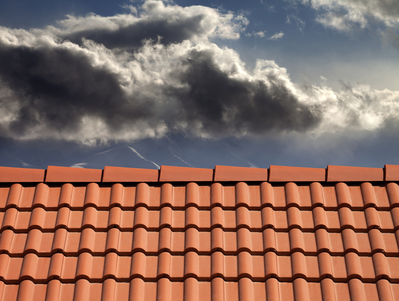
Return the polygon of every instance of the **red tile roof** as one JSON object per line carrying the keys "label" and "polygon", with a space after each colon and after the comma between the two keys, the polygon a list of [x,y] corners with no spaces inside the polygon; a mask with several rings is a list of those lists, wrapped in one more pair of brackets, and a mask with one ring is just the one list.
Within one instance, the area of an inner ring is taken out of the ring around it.
{"label": "red tile roof", "polygon": [[105,167],[104,171],[49,166],[48,171],[0,167],[0,301],[32,301],[41,300],[84,301],[133,301],[203,301],[244,301],[273,300],[296,301],[399,300],[399,203],[398,166],[388,165],[384,169],[330,166],[326,169],[272,166],[268,169],[263,169],[216,166],[215,170],[162,166],[160,171],[130,168]]}

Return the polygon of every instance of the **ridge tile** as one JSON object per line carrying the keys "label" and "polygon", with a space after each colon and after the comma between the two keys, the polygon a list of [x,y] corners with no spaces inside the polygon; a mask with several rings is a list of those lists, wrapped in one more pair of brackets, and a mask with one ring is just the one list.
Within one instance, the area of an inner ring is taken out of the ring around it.
{"label": "ridge tile", "polygon": [[161,165],[160,173],[159,182],[198,182],[209,181],[209,182],[213,181],[213,173],[214,173],[213,169],[199,168],[186,167],[166,166]]}
{"label": "ridge tile", "polygon": [[229,166],[224,166],[216,165],[215,168],[214,182],[231,181],[268,181],[268,169],[262,168],[241,167]]}
{"label": "ridge tile", "polygon": [[382,168],[357,167],[347,166],[342,166],[328,165],[327,170],[327,182],[349,182],[384,181],[384,172]]}
{"label": "ridge tile", "polygon": [[326,170],[321,168],[294,167],[270,165],[269,174],[269,181],[272,182],[324,182],[326,179]]}
{"label": "ridge tile", "polygon": [[0,167],[0,182],[5,183],[13,183],[36,182],[43,182],[44,180],[45,174],[45,170],[43,169],[31,169],[25,168],[5,167]]}
{"label": "ridge tile", "polygon": [[385,181],[399,181],[399,165],[390,165],[386,164],[384,168],[385,177]]}
{"label": "ridge tile", "polygon": [[66,167],[52,166],[48,166],[45,182],[101,182],[102,178],[102,170],[98,169],[88,169],[80,168]]}
{"label": "ridge tile", "polygon": [[119,167],[105,166],[104,169],[102,182],[111,182],[115,183],[130,182],[157,182],[159,177],[159,170],[155,169],[128,168],[123,167]]}

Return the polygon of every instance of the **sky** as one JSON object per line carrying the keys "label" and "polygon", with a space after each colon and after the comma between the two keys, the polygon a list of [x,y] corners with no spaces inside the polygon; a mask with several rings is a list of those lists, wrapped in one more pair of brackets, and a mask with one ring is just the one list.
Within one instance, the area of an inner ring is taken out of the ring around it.
{"label": "sky", "polygon": [[45,168],[49,165],[100,168],[108,165],[144,168],[156,168],[165,165],[212,168],[216,165],[248,166],[266,168],[272,165],[319,167],[338,165],[382,167],[386,164],[399,164],[399,3],[395,0],[335,0],[179,1],[120,1],[54,1],[0,0],[0,166]]}

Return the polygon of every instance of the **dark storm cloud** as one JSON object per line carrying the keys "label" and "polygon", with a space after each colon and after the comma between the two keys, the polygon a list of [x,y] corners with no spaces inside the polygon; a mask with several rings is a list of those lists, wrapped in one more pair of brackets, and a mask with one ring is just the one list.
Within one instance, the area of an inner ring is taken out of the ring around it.
{"label": "dark storm cloud", "polygon": [[68,49],[46,48],[13,47],[0,44],[0,77],[7,86],[14,91],[18,98],[8,100],[13,102],[17,101],[19,106],[18,113],[10,125],[10,130],[18,135],[28,132],[32,127],[43,124],[52,129],[70,132],[78,129],[81,125],[81,121],[84,116],[92,116],[99,117],[111,127],[117,129],[119,124],[141,118],[148,118],[150,106],[140,106],[138,101],[127,102],[126,97],[119,84],[117,76],[104,68],[93,67],[87,56],[72,51]]}
{"label": "dark storm cloud", "polygon": [[179,98],[182,117],[191,125],[200,124],[205,132],[214,134],[243,133],[247,132],[257,135],[272,131],[295,131],[302,132],[313,128],[318,125],[321,119],[321,114],[315,115],[317,106],[308,106],[300,103],[296,97],[285,86],[278,78],[271,76],[267,79],[271,86],[266,85],[264,81],[257,80],[253,82],[231,78],[226,73],[221,71],[212,59],[211,52],[200,52],[193,50],[187,59],[188,68],[181,75],[182,83],[187,84],[188,88],[179,90],[173,89],[166,92]]}
{"label": "dark storm cloud", "polygon": [[313,114],[310,107],[300,104],[294,95],[288,91],[278,79],[270,78],[270,88],[260,81],[253,82],[232,79],[218,68],[212,58],[212,53],[204,51],[192,51],[185,60],[187,67],[174,70],[185,89],[159,85],[158,90],[169,99],[169,107],[164,109],[162,103],[142,98],[138,95],[127,95],[120,86],[118,76],[105,68],[94,67],[87,56],[69,49],[16,47],[0,45],[0,61],[5,62],[0,65],[0,78],[19,97],[10,101],[18,101],[18,110],[14,120],[10,123],[9,128],[14,135],[24,135],[37,125],[57,131],[72,133],[82,128],[82,120],[85,116],[100,118],[111,130],[116,132],[128,124],[134,127],[135,123],[143,120],[150,124],[165,123],[169,129],[178,128],[180,124],[185,124],[184,130],[190,132],[195,129],[203,133],[218,136],[248,133],[258,135],[275,130],[304,131],[312,128],[318,124],[320,117]]}

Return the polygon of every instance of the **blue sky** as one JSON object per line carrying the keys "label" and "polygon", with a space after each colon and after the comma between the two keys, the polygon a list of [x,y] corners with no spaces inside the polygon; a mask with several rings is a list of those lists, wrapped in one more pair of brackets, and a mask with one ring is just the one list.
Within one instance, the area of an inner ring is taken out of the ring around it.
{"label": "blue sky", "polygon": [[398,116],[399,117],[399,7],[398,1],[356,0],[214,1],[42,1],[1,1],[0,11],[0,164],[6,166],[41,168],[51,165],[75,166],[86,168],[101,168],[106,165],[155,168],[161,165],[212,167],[216,164],[261,167],[284,165],[324,167],[328,164],[381,167],[385,164],[399,164]]}

